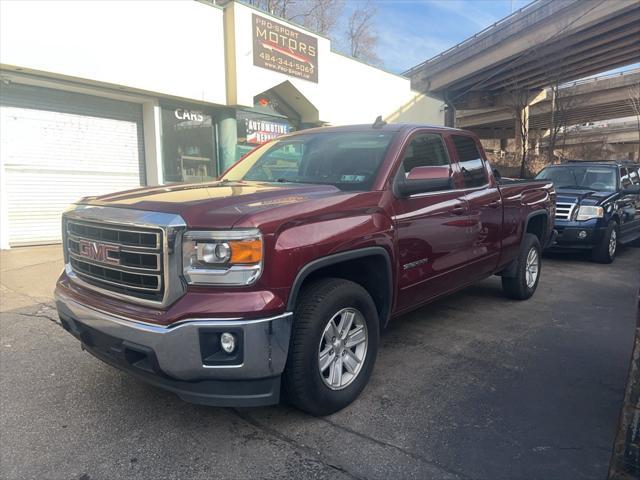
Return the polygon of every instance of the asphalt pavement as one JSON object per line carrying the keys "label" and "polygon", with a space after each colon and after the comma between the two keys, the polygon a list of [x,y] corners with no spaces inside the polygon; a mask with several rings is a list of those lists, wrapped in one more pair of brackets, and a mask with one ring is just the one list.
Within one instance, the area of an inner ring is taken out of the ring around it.
{"label": "asphalt pavement", "polygon": [[541,282],[535,297],[522,303],[505,299],[501,292],[499,278],[493,277],[395,321],[382,337],[378,359],[371,382],[357,403],[327,418],[314,418],[286,406],[252,409],[211,408],[187,404],[172,395],[139,382],[82,352],[77,341],[61,329],[47,291],[61,263],[54,252],[40,265],[31,253],[16,253],[22,260],[3,256],[3,306],[0,323],[0,472],[2,479],[311,479],[315,478],[350,479],[602,479],[606,476],[633,340],[636,292],[640,284],[640,248],[625,248],[613,265],[597,265],[580,255],[555,255],[544,259]]}

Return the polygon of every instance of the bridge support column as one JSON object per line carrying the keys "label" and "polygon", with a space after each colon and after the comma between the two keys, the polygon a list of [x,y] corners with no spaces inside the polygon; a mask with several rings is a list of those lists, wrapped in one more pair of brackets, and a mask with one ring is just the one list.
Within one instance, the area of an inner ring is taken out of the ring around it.
{"label": "bridge support column", "polygon": [[455,127],[456,113],[455,107],[453,105],[449,104],[444,104],[446,105],[445,110],[445,126],[450,127]]}
{"label": "bridge support column", "polygon": [[445,103],[445,126],[450,127],[456,127],[456,108],[453,102],[450,100],[448,92],[445,91],[443,96]]}

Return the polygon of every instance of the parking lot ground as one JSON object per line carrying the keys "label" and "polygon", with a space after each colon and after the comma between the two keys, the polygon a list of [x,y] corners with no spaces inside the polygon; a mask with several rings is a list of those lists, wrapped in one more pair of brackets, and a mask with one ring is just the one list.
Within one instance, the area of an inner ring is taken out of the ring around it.
{"label": "parking lot ground", "polygon": [[313,418],[286,406],[252,409],[223,409],[189,405],[170,394],[138,382],[82,352],[77,341],[59,327],[51,300],[44,297],[59,259],[52,254],[39,274],[32,257],[25,274],[3,265],[3,313],[0,321],[1,477],[9,479],[234,479],[238,478],[431,479],[605,479],[624,388],[634,331],[635,297],[640,281],[640,248],[625,248],[613,265],[591,264],[583,255],[556,255],[545,258],[540,285],[535,297],[523,303],[503,298],[499,279],[494,277],[395,321],[382,337],[378,360],[371,382],[359,400],[350,407],[327,418]]}

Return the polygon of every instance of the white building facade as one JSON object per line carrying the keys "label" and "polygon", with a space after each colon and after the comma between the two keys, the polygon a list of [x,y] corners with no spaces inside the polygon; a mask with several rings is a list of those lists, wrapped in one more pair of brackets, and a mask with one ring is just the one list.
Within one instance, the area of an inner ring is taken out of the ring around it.
{"label": "white building facade", "polygon": [[207,181],[216,178],[244,153],[259,144],[284,133],[314,126],[372,122],[379,114],[389,122],[417,122],[444,124],[443,101],[411,91],[409,80],[333,52],[329,39],[233,0],[222,6],[194,0],[152,2],[134,0],[126,1],[0,1],[0,247],[53,243],[60,240],[60,215],[66,206],[81,197],[148,185]]}

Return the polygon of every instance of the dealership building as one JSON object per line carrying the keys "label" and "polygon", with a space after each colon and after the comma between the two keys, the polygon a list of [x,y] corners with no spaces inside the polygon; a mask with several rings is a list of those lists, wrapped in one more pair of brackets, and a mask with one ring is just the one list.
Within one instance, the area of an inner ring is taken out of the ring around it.
{"label": "dealership building", "polygon": [[201,1],[57,1],[1,2],[0,7],[0,109],[1,247],[53,243],[60,240],[60,215],[66,206],[81,197],[148,185],[209,181],[218,176],[246,151],[283,133],[315,126],[373,122],[379,114],[389,122],[418,121],[442,125],[444,119],[443,102],[411,91],[409,80],[334,52],[330,40],[238,1],[209,2]]}

